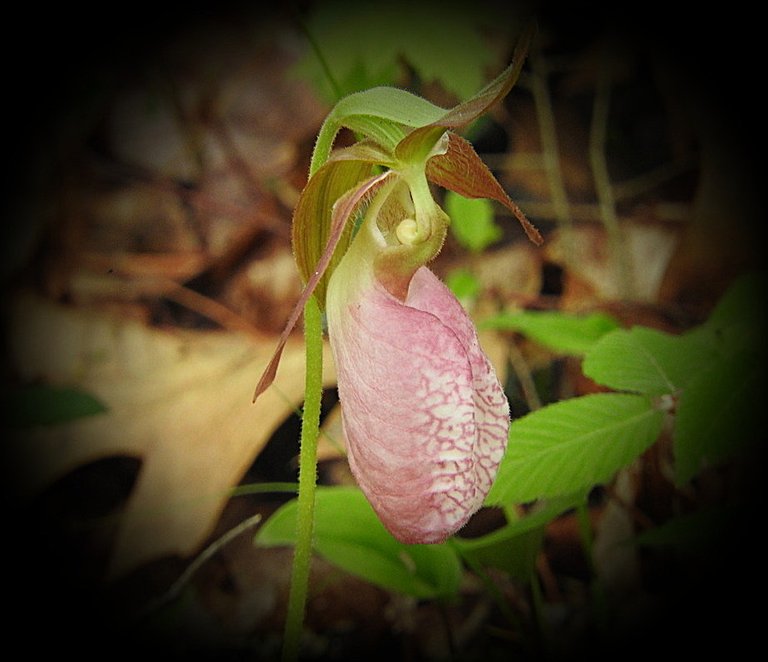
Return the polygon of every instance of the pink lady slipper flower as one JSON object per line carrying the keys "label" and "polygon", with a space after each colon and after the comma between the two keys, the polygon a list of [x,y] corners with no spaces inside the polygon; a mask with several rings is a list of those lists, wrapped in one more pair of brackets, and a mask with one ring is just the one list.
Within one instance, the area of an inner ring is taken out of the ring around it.
{"label": "pink lady slipper flower", "polygon": [[[451,292],[429,269],[408,257],[428,244],[442,242],[441,228],[426,228],[427,238],[420,242],[418,218],[426,212],[401,208],[410,206],[407,187],[397,181],[386,186],[371,203],[360,230],[329,281],[326,305],[329,336],[335,360],[349,463],[356,480],[384,524],[395,537],[405,543],[439,543],[460,528],[481,505],[490,488],[506,446],[509,424],[509,405],[493,369],[480,348],[473,323]],[[434,219],[444,227],[443,216],[435,204]]]}
{"label": "pink lady slipper flower", "polygon": [[[447,112],[419,99],[398,116],[378,103],[378,126],[367,123],[375,110],[342,99],[337,122],[368,133],[371,138],[328,155],[327,162],[315,170],[301,196],[294,218],[294,246],[298,264],[307,282],[301,305],[313,291],[326,312],[329,338],[335,362],[349,464],[359,485],[386,528],[404,543],[438,543],[459,530],[482,505],[494,479],[506,447],[509,425],[509,405],[491,365],[480,347],[473,322],[447,287],[425,265],[440,251],[450,221],[431,195],[428,179],[469,197],[490,197],[508,206],[517,215],[531,239],[540,244],[541,238],[496,181],[466,140],[449,131],[474,119],[509,91],[520,70],[522,58],[471,100]],[[257,388],[257,396],[273,379],[282,347],[299,314],[297,305],[274,358]],[[399,106],[417,97],[395,90]],[[363,216],[354,238],[348,219]],[[380,91],[369,91],[367,100],[385,98]],[[386,172],[373,176],[373,166],[385,166]]]}

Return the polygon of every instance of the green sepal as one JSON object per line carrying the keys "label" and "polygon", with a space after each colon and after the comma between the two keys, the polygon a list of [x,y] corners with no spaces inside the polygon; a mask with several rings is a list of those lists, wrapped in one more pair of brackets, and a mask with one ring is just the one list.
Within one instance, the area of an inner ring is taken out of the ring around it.
{"label": "green sepal", "polygon": [[[332,229],[333,207],[341,197],[370,177],[376,165],[391,163],[391,156],[378,145],[370,141],[362,141],[350,147],[336,150],[329,160],[309,180],[300,197],[294,213],[292,227],[292,241],[295,260],[305,283],[309,282],[311,275],[316,269],[327,246]],[[315,291],[320,308],[324,310],[327,282],[336,266],[348,248],[352,233],[352,224],[347,224],[335,249],[327,270],[322,275]]]}
{"label": "green sepal", "polygon": [[340,100],[334,107],[325,120],[318,135],[310,169],[310,176],[329,158],[335,138],[341,128],[346,127],[375,141],[385,149],[393,151],[397,145],[407,134],[409,129],[433,123],[445,114],[446,110],[416,95],[401,89],[386,87],[377,87],[352,94]]}
{"label": "green sepal", "polygon": [[450,109],[444,109],[423,98],[401,89],[381,86],[351,94],[339,100],[327,117],[319,133],[310,169],[310,176],[329,158],[335,137],[342,127],[347,127],[375,141],[387,150],[394,151],[399,161],[412,164],[417,156],[426,156],[446,129],[455,129],[466,126],[481,116],[492,106],[508,94],[518,79],[535,31],[532,26],[524,31],[515,49],[512,63],[497,77],[471,98]]}

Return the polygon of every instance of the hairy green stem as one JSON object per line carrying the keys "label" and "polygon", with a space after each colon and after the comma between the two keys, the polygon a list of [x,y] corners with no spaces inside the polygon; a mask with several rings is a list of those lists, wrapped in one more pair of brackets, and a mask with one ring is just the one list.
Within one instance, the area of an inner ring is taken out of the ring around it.
{"label": "hairy green stem", "polygon": [[297,531],[283,644],[283,661],[288,662],[298,659],[308,588],[311,561],[317,465],[317,450],[322,392],[322,320],[320,308],[314,296],[307,301],[304,310],[304,330],[306,349],[305,399],[302,420],[299,468],[299,483]]}

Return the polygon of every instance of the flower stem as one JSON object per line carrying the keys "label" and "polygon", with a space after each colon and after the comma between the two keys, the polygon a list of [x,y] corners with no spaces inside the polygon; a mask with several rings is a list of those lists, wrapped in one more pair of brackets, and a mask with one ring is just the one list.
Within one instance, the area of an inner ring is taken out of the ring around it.
{"label": "flower stem", "polygon": [[282,657],[284,662],[290,662],[298,659],[308,589],[311,560],[317,464],[317,450],[322,392],[322,321],[320,308],[313,295],[308,299],[304,309],[304,330],[306,349],[305,399],[302,420],[299,468],[299,483],[297,529],[288,606],[284,634]]}

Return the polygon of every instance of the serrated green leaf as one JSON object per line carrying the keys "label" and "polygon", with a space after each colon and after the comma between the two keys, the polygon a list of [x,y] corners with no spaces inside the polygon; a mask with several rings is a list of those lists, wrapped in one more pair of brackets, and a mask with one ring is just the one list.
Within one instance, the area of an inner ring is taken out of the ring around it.
{"label": "serrated green leaf", "polygon": [[507,449],[494,484],[486,500],[488,504],[520,503],[577,492],[607,481],[621,468],[627,465],[653,443],[661,430],[664,414],[655,409],[649,399],[641,395],[610,393],[589,395],[560,402],[545,407],[512,422]]}
{"label": "serrated green leaf", "polygon": [[[449,544],[427,545],[406,545],[396,540],[384,527],[359,489],[350,487],[326,487],[318,486],[316,495],[313,547],[317,553],[344,570],[376,585],[420,598],[431,598],[454,595],[458,589],[461,572],[458,556]],[[294,544],[296,535],[296,501],[292,500],[277,510],[256,534],[255,543],[267,547]]]}
{"label": "serrated green leaf", "polygon": [[589,351],[602,337],[620,326],[613,317],[603,313],[594,313],[586,315],[573,315],[559,312],[541,311],[520,311],[518,312],[503,312],[482,322],[481,328],[489,328],[519,332],[540,344],[557,352],[576,355],[582,355]]}
{"label": "serrated green leaf", "polygon": [[764,419],[762,398],[766,387],[765,366],[753,353],[742,352],[738,356],[719,356],[714,362],[690,381],[678,402],[673,439],[674,447],[676,481],[681,485],[689,481],[705,466],[715,465],[740,453],[759,437],[758,424]]}
{"label": "serrated green leaf", "polygon": [[446,194],[445,203],[445,209],[451,220],[450,229],[460,244],[470,251],[478,253],[499,240],[502,235],[502,229],[495,223],[494,210],[489,200],[482,198],[470,199],[450,191]]}
{"label": "serrated green leaf", "polygon": [[106,412],[106,406],[91,394],[72,388],[53,387],[44,385],[34,385],[14,389],[5,394],[3,405],[5,422],[15,428],[21,428],[42,425],[54,425]]}
{"label": "serrated green leaf", "polygon": [[654,395],[673,393],[681,389],[714,358],[713,349],[694,337],[675,336],[645,327],[635,327],[630,330],[618,329],[605,335],[587,352],[582,367],[584,374],[599,384],[615,389]]}

